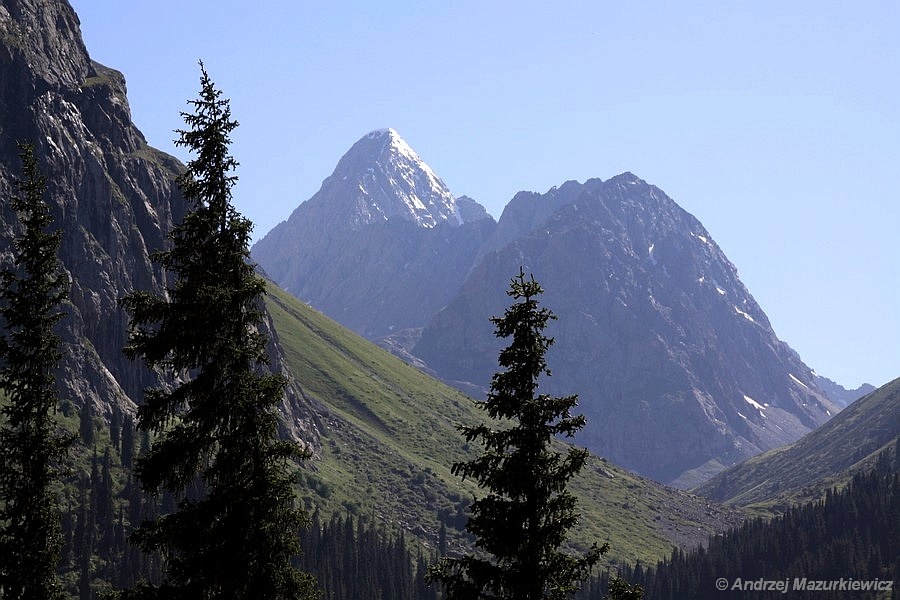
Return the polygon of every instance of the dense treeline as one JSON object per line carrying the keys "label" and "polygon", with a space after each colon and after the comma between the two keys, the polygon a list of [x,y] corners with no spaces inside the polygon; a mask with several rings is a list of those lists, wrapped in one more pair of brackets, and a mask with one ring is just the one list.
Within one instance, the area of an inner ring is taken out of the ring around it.
{"label": "dense treeline", "polygon": [[[816,598],[896,598],[898,591],[854,591],[852,580],[862,584],[869,581],[900,582],[900,478],[897,459],[900,442],[899,437],[894,449],[882,454],[874,470],[857,475],[845,489],[829,491],[823,500],[796,507],[770,521],[755,519],[728,533],[712,538],[708,546],[687,552],[675,550],[670,557],[651,569],[639,565],[621,570],[625,579],[643,586],[647,597],[656,600],[682,600],[694,598],[783,598],[805,593],[814,593]],[[578,596],[579,600],[597,600],[605,597],[605,575]],[[772,585],[786,586],[787,591],[756,589],[765,585],[762,581],[783,582]],[[795,587],[795,580],[800,585],[812,585],[805,592]],[[724,581],[724,592],[715,588],[718,579]]]}
{"label": "dense treeline", "polygon": [[[130,588],[140,581],[159,582],[163,563],[159,556],[142,552],[127,541],[135,525],[174,510],[177,498],[166,492],[155,498],[145,495],[134,480],[129,467],[148,445],[146,436],[136,435],[132,417],[115,412],[107,424],[91,412],[89,406],[71,418],[83,426],[73,452],[76,458],[70,465],[65,495],[69,498],[62,516],[63,544],[59,571],[67,593],[78,600],[100,599],[105,591]],[[435,557],[416,550],[402,532],[390,532],[371,519],[314,513],[310,527],[299,532],[302,554],[296,567],[317,577],[323,600],[363,600],[387,598],[402,600],[438,600],[437,588],[424,582],[426,567]],[[71,405],[64,408],[71,413]]]}
{"label": "dense treeline", "polygon": [[[752,520],[732,532],[711,539],[708,548],[689,551],[675,550],[670,558],[653,567],[634,565],[619,571],[627,581],[644,586],[646,598],[665,600],[716,597],[790,598],[778,591],[720,592],[714,588],[717,577],[727,578],[730,587],[738,577],[747,582],[762,579],[779,581],[799,579],[831,581],[837,579],[898,581],[900,548],[900,480],[896,461],[886,454],[871,473],[857,476],[845,490],[829,492],[823,501],[798,507],[771,521]],[[143,448],[129,417],[120,415],[112,419],[113,429],[107,430],[100,419],[91,416],[94,445],[89,451],[81,441],[76,452],[89,453],[89,467],[70,477],[74,501],[63,516],[63,546],[61,572],[68,592],[78,599],[100,598],[99,591],[130,586],[142,578],[159,578],[160,559],[140,552],[126,543],[133,523],[174,507],[175,499],[165,495],[153,501],[138,491],[123,465]],[[324,600],[386,598],[405,600],[437,600],[438,588],[424,584],[425,568],[434,558],[412,550],[401,532],[388,532],[370,519],[313,514],[313,526],[300,534],[303,553],[298,566],[317,577]],[[600,600],[607,597],[609,573],[602,573],[574,597],[580,600]],[[817,599],[847,597],[848,592],[816,592]],[[853,598],[889,597],[854,591]]]}
{"label": "dense treeline", "polygon": [[409,600],[438,600],[437,588],[425,582],[427,566],[432,558],[424,556],[421,550],[413,558],[403,533],[389,535],[371,521],[361,518],[333,516],[329,522],[320,524],[320,516],[316,513],[311,527],[301,535],[301,545],[304,550],[299,565],[302,570],[316,575],[324,600],[359,600],[374,599]]}
{"label": "dense treeline", "polygon": [[[149,446],[145,436],[136,436],[133,418],[115,412],[108,427],[94,415],[89,402],[79,412],[79,439],[73,451],[74,458],[69,467],[69,476],[65,482],[64,495],[69,498],[62,516],[63,544],[61,555],[60,574],[68,592],[78,599],[94,599],[99,591],[127,588],[142,580],[158,582],[161,574],[161,558],[157,555],[145,554],[127,541],[136,525],[174,510],[176,499],[172,494],[165,493],[155,498],[144,494],[136,483],[131,469],[134,458]],[[63,407],[64,414],[71,411],[71,404]]]}

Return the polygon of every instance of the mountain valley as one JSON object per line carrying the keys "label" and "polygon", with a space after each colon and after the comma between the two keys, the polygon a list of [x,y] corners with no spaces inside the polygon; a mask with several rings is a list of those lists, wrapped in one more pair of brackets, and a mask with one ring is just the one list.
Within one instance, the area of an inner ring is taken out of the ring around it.
{"label": "mountain valley", "polygon": [[[573,442],[593,453],[572,485],[581,515],[569,545],[582,551],[595,541],[612,545],[602,569],[650,565],[741,525],[749,515],[771,516],[865,475],[897,444],[900,383],[848,390],[813,371],[778,335],[709,231],[659,188],[630,173],[515,194],[496,221],[476,200],[453,193],[393,128],[366,133],[345,154],[320,190],[252,246],[252,258],[268,279],[264,323],[271,369],[288,381],[278,420],[282,436],[303,443],[312,457],[296,465],[296,499],[323,524],[333,515],[356,518],[424,560],[471,549],[472,539],[464,530],[471,501],[484,491],[452,473],[452,465],[479,452],[456,428],[486,419],[479,406],[495,372],[500,345],[489,320],[509,305],[508,283],[522,267],[547,291],[540,300],[558,316],[547,331],[555,338],[541,391],[554,395],[577,394],[588,425]],[[140,520],[177,506],[175,495],[141,499],[132,461],[152,440],[132,427],[146,388],[159,384],[163,376],[122,354],[129,327],[120,299],[137,290],[163,295],[173,279],[153,258],[188,208],[174,179],[186,169],[177,159],[151,147],[131,119],[124,74],[92,60],[81,38],[79,18],[66,0],[0,0],[0,196],[13,196],[20,167],[15,142],[31,139],[48,182],[46,199],[63,236],[59,259],[72,284],[59,330],[61,341],[59,429],[78,433],[60,485],[64,544],[60,568],[67,594],[87,598],[159,573],[158,557],[142,558],[126,539]],[[7,201],[0,208],[0,262],[9,265],[19,224]]]}

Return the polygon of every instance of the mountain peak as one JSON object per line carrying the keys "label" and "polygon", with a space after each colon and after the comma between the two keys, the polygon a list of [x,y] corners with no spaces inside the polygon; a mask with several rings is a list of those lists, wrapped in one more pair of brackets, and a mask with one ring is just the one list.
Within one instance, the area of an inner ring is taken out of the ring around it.
{"label": "mountain peak", "polygon": [[379,139],[387,137],[393,138],[397,138],[402,139],[399,134],[395,129],[391,128],[382,128],[380,129],[376,129],[368,133],[365,137],[371,139]]}
{"label": "mountain peak", "polygon": [[431,228],[443,222],[458,226],[463,220],[453,196],[448,187],[399,134],[396,130],[389,128],[371,131],[356,142],[340,160],[332,176],[325,180],[317,196],[350,219],[351,226],[357,228],[370,224],[397,218],[413,222],[422,227]]}

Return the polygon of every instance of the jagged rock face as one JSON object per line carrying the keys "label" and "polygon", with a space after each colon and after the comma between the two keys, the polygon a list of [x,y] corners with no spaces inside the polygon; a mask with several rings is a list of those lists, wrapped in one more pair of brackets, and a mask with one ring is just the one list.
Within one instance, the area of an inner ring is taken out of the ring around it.
{"label": "jagged rock face", "polygon": [[455,199],[458,210],[461,218],[464,223],[468,223],[488,219],[492,220],[492,218],[483,206],[473,199],[467,196],[460,196]]}
{"label": "jagged rock face", "polygon": [[[1,81],[4,99],[10,92],[14,95],[39,95],[49,87],[64,87],[80,83],[91,69],[90,59],[81,39],[79,21],[68,3],[51,0],[4,0],[0,5],[0,20],[2,64],[6,67],[16,64],[16,69],[4,69]],[[14,77],[23,69],[27,69],[31,76],[22,78]]]}
{"label": "jagged rock face", "polygon": [[528,233],[545,221],[559,209],[575,200],[585,189],[591,190],[601,183],[599,179],[592,179],[583,184],[573,181],[569,181],[558,187],[554,187],[545,194],[526,191],[521,191],[505,206],[497,227],[491,237],[479,250],[478,259],[483,258],[487,253],[501,249],[511,242]]}
{"label": "jagged rock face", "polygon": [[553,375],[545,383],[548,392],[556,394],[579,393],[588,424],[578,442],[612,461],[660,480],[689,484],[739,460],[796,439],[827,420],[837,410],[816,387],[812,373],[793,351],[775,337],[767,318],[739,280],[736,271],[701,224],[658,189],[627,173],[603,183],[595,179],[583,185],[572,182],[543,196],[520,194],[501,218],[495,238],[457,297],[429,323],[412,353],[445,378],[488,386],[501,344],[494,336],[487,316],[501,314],[510,301],[505,294],[509,280],[523,264],[546,288],[544,303],[560,317],[549,330],[557,342],[547,356]]}
{"label": "jagged rock face", "polygon": [[[63,236],[59,256],[71,279],[68,315],[60,324],[64,347],[60,381],[63,396],[78,404],[89,400],[105,415],[117,406],[128,408],[141,398],[143,388],[156,382],[142,362],[129,361],[122,353],[128,318],[118,305],[119,299],[135,289],[163,293],[167,277],[150,259],[150,253],[163,248],[173,223],[181,219],[186,208],[173,179],[183,168],[176,159],[148,146],[142,134],[131,122],[123,75],[91,60],[82,42],[78,17],[65,0],[1,0],[0,5],[0,196],[9,198],[21,169],[15,141],[34,142],[41,169],[48,178],[47,200]],[[8,260],[17,220],[5,201],[0,219],[0,252]],[[276,354],[275,369],[283,368]]]}
{"label": "jagged rock face", "polygon": [[[349,227],[358,230],[368,225],[382,223],[389,220],[404,220],[426,229],[445,223],[456,226],[463,222],[452,194],[444,183],[394,129],[384,129],[370,132],[355,143],[339,161],[332,175],[324,181],[319,191],[292,214],[287,223],[316,220],[320,225],[329,229]],[[258,245],[261,249],[267,246],[264,240]],[[275,234],[283,224],[274,229]]]}
{"label": "jagged rock face", "polygon": [[[66,1],[4,0],[0,14],[0,189],[7,198],[20,171],[15,141],[32,141],[49,184],[46,198],[63,233],[60,257],[71,278],[69,315],[63,322],[65,350],[63,364],[65,394],[78,403],[88,399],[104,410],[137,397],[150,378],[141,364],[133,364],[122,355],[127,319],[117,304],[120,297],[134,289],[161,290],[165,279],[149,259],[149,252],[163,247],[166,233],[184,209],[172,179],[180,166],[174,159],[148,147],[142,135],[131,123],[122,75],[91,61],[81,40],[77,17]],[[7,209],[2,216],[3,250],[8,253],[16,219]]]}
{"label": "jagged rock face", "polygon": [[423,326],[458,290],[471,268],[477,251],[493,231],[496,223],[476,201],[462,197],[458,204],[444,184],[393,129],[368,133],[341,158],[333,174],[323,182],[321,189],[253,247],[253,257],[278,285],[365,337],[376,338],[400,330]]}
{"label": "jagged rock face", "polygon": [[816,375],[816,383],[821,390],[836,404],[842,407],[846,407],[859,399],[872,392],[876,389],[872,384],[863,384],[855,389],[848,389],[826,377],[820,375]]}
{"label": "jagged rock face", "polygon": [[[424,326],[437,310],[449,301],[465,279],[475,252],[495,224],[491,219],[455,227],[444,224],[427,230],[401,219],[367,226],[359,230],[332,230],[321,245],[305,248],[295,256],[291,277],[278,282],[290,292],[361,335],[373,339],[399,330]],[[254,252],[254,257],[268,273],[270,266],[263,257]]]}

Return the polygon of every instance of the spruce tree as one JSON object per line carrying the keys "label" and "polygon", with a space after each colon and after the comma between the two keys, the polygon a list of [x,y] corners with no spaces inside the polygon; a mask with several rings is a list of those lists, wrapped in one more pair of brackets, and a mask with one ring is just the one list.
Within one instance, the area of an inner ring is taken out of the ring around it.
{"label": "spruce tree", "polygon": [[177,181],[189,208],[182,222],[171,231],[171,246],[153,257],[173,278],[164,296],[137,291],[122,301],[132,318],[125,353],[144,362],[169,380],[164,385],[148,390],[137,414],[137,427],[156,436],[148,452],[135,462],[142,489],[153,494],[167,491],[179,497],[177,510],[141,526],[131,537],[145,552],[161,551],[166,563],[164,580],[156,594],[166,598],[290,599],[316,597],[314,578],[291,567],[292,557],[300,552],[297,531],[307,522],[306,514],[295,506],[290,462],[304,456],[299,445],[278,438],[277,407],[284,395],[285,379],[267,371],[266,336],[262,332],[265,283],[249,262],[250,222],[231,205],[237,162],[229,153],[230,134],[238,124],[232,118],[229,103],[216,88],[201,64],[201,90],[192,113],[182,113],[188,129],[179,131],[176,144],[190,150],[194,157]]}
{"label": "spruce tree", "polygon": [[18,195],[10,202],[25,231],[15,239],[15,265],[0,274],[0,315],[3,319],[4,332],[0,346],[0,384],[8,399],[2,410],[3,422],[0,428],[0,591],[0,597],[14,599],[61,598],[62,592],[56,574],[62,540],[58,499],[52,489],[69,444],[69,438],[59,433],[52,417],[59,405],[55,373],[61,355],[54,327],[64,314],[60,306],[66,296],[68,280],[60,265],[57,254],[62,232],[49,232],[54,220],[44,198],[46,179],[39,171],[32,144],[19,143],[24,178],[17,182]]}
{"label": "spruce tree", "polygon": [[84,399],[79,414],[79,431],[81,442],[86,448],[93,448],[96,441],[93,406],[90,400]]}
{"label": "spruce tree", "polygon": [[513,339],[499,354],[499,365],[504,369],[493,376],[487,400],[480,406],[498,426],[494,428],[486,424],[459,427],[467,441],[480,441],[485,451],[473,460],[452,465],[453,474],[473,479],[489,493],[473,502],[466,530],[475,537],[477,552],[458,558],[443,558],[429,573],[431,579],[442,582],[450,600],[483,598],[516,600],[563,599],[574,593],[607,548],[594,544],[586,554],[577,557],[560,551],[568,531],[577,523],[576,499],[567,489],[568,481],[583,468],[589,452],[572,447],[565,455],[552,449],[556,436],[571,437],[585,425],[585,418],[570,413],[577,404],[577,396],[557,397],[537,393],[540,377],[550,375],[544,355],[554,341],[542,333],[554,315],[548,309],[540,307],[537,298],[543,291],[540,285],[520,269],[507,294],[515,300],[502,317],[491,318],[497,337]]}
{"label": "spruce tree", "polygon": [[134,424],[131,416],[126,416],[122,434],[120,460],[123,468],[130,471],[133,465],[134,451]]}

